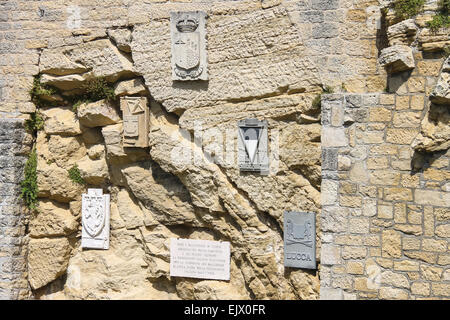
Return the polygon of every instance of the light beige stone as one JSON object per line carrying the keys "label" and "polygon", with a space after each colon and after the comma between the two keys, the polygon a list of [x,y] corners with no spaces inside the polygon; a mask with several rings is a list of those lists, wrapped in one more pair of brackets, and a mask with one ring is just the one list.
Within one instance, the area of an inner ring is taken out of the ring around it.
{"label": "light beige stone", "polygon": [[68,206],[47,200],[43,200],[39,202],[38,213],[33,216],[29,225],[31,237],[44,237],[65,236],[70,234],[77,230],[78,224],[70,211]]}
{"label": "light beige stone", "polygon": [[115,108],[110,101],[106,100],[100,100],[92,103],[85,103],[80,105],[77,109],[77,113],[79,120],[82,125],[90,128],[94,127],[105,126],[118,123],[121,120]]}
{"label": "light beige stone", "polygon": [[56,279],[65,273],[68,265],[70,250],[69,241],[65,238],[58,238],[56,239],[31,239],[28,246],[28,279],[30,284],[33,289],[38,289]]}
{"label": "light beige stone", "polygon": [[392,258],[400,258],[402,253],[401,242],[401,235],[397,232],[393,230],[386,230],[382,232],[382,255],[383,257]]}

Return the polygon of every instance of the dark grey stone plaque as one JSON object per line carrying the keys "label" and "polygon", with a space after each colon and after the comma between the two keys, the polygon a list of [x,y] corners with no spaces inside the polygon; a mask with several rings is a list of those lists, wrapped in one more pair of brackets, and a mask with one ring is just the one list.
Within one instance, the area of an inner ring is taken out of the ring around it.
{"label": "dark grey stone plaque", "polygon": [[315,217],[315,213],[309,212],[292,212],[286,211],[284,214],[284,266],[297,268],[316,269],[316,238]]}

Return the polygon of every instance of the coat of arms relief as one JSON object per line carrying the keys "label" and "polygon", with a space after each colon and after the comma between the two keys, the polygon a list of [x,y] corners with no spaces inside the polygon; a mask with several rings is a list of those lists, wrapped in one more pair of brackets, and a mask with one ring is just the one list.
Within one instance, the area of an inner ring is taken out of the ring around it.
{"label": "coat of arms relief", "polygon": [[102,189],[88,189],[88,193],[82,195],[82,248],[103,249],[109,249],[109,228],[110,210],[109,206],[110,200],[110,195],[104,195]]}
{"label": "coat of arms relief", "polygon": [[207,69],[206,56],[205,21],[206,15],[204,12],[197,11],[193,12],[171,12],[171,19],[172,53],[172,76],[173,80],[207,80]]}
{"label": "coat of arms relief", "polygon": [[121,97],[120,106],[123,113],[123,147],[139,147],[143,148],[148,147],[149,121],[149,113],[147,105],[147,97]]}

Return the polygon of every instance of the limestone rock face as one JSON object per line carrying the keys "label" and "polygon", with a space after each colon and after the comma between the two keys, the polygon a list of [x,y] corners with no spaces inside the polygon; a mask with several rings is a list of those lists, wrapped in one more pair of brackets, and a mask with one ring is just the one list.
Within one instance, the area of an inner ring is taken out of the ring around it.
{"label": "limestone rock face", "polygon": [[450,105],[450,56],[444,62],[441,71],[440,75],[434,88],[430,95],[430,99],[433,103],[446,105],[448,108]]}
{"label": "limestone rock face", "polygon": [[[116,96],[146,96],[149,102],[149,148],[123,147],[123,116],[116,106],[105,101],[79,105],[76,118],[63,107],[45,110],[48,130],[38,134],[38,180],[42,205],[54,216],[42,215],[41,220],[55,221],[56,231],[33,231],[32,243],[51,237],[68,238],[73,249],[66,263],[56,259],[54,275],[35,286],[46,286],[35,293],[39,298],[61,299],[317,299],[319,294],[319,273],[296,270],[286,271],[283,265],[283,211],[288,210],[320,212],[320,110],[313,102],[323,86],[318,69],[305,48],[305,40],[296,25],[297,13],[290,3],[272,1],[220,2],[208,11],[208,81],[172,81],[169,17],[175,3],[157,3],[161,10],[151,11],[155,16],[132,26],[132,31],[122,26],[94,32],[76,30],[78,44],[43,50],[40,68],[43,81],[63,89],[62,96],[77,95],[90,76],[105,76],[114,86]],[[230,281],[170,277],[170,238],[183,238],[227,241],[231,242]],[[109,250],[80,250],[78,235],[62,223],[70,215],[79,223],[81,211],[81,195],[86,188],[70,181],[67,170],[76,164],[89,187],[101,187],[111,195],[111,233]],[[273,171],[267,175],[240,171],[236,164],[237,129],[236,122],[248,117],[268,121],[270,161]],[[328,36],[326,27],[313,31],[316,37]],[[317,5],[327,8],[335,4],[324,1]],[[195,8],[208,7],[207,3],[194,3]],[[67,268],[67,276],[54,281]],[[29,249],[39,251],[35,244]],[[219,147],[226,145],[223,153]]]}
{"label": "limestone rock face", "polygon": [[127,80],[119,82],[115,87],[115,91],[114,92],[116,96],[134,95],[139,94],[139,95],[144,94],[145,94],[146,90],[146,88],[142,80],[138,78],[135,79]]}
{"label": "limestone rock face", "polygon": [[432,152],[450,149],[450,114],[448,106],[444,105],[431,105],[429,111],[425,116],[421,124],[421,131],[412,144],[412,146],[415,150],[428,152]]}
{"label": "limestone rock face", "polygon": [[33,289],[37,289],[49,283],[64,274],[67,268],[71,249],[68,240],[65,238],[49,239],[31,239],[29,243],[28,266],[28,279],[30,284]]}
{"label": "limestone rock face", "polygon": [[55,164],[47,165],[44,161],[38,160],[37,178],[38,188],[39,190],[38,197],[47,197],[63,203],[67,203],[77,198],[83,190],[84,188],[70,180],[67,170],[60,168]]}
{"label": "limestone rock face", "polygon": [[42,78],[42,82],[51,84],[65,90],[77,87],[89,77],[105,77],[108,81],[112,82],[122,77],[128,77],[134,74],[134,68],[132,62],[118,50],[110,40],[104,39],[84,43],[74,46],[64,47],[56,49],[44,49],[41,56],[40,71],[46,75]]}
{"label": "limestone rock face", "polygon": [[118,49],[125,52],[130,53],[131,51],[130,45],[131,41],[132,34],[130,30],[128,29],[113,29],[107,31],[108,36],[114,41]]}
{"label": "limestone rock face", "polygon": [[108,168],[105,158],[103,158],[96,160],[92,160],[88,157],[86,157],[77,162],[80,173],[82,177],[88,184],[95,185],[99,185],[103,183],[107,179],[109,175]]}
{"label": "limestone rock face", "polygon": [[110,249],[106,251],[100,250],[76,250],[68,262],[67,279],[61,291],[47,295],[43,298],[52,299],[167,299],[178,299],[174,285],[168,281],[162,281],[155,287],[147,278],[148,254],[141,245],[142,236],[139,230],[129,230],[121,229],[111,231]]}
{"label": "limestone rock face", "polygon": [[410,47],[403,45],[396,45],[383,49],[379,58],[379,64],[387,69],[388,73],[394,73],[411,69],[415,68],[413,53],[412,55],[412,50]]}
{"label": "limestone rock face", "polygon": [[418,40],[420,47],[423,51],[434,52],[443,50],[446,47],[450,45],[450,32],[449,28],[440,28],[436,32],[426,28],[421,31],[419,37],[418,35]]}
{"label": "limestone rock face", "polygon": [[392,46],[397,44],[402,45],[410,45],[414,40],[418,30],[418,28],[414,22],[414,19],[408,19],[388,27],[387,33],[390,45]]}
{"label": "limestone rock face", "polygon": [[80,105],[77,109],[77,113],[81,124],[85,126],[90,128],[94,127],[110,125],[111,124],[115,124],[121,120],[116,110],[112,104],[107,100],[101,100],[96,102],[90,103],[85,103]]}
{"label": "limestone rock face", "polygon": [[106,150],[106,154],[108,161],[114,164],[123,164],[146,160],[150,158],[148,154],[145,149],[139,148],[124,148],[122,144],[122,132],[123,128],[122,123],[119,123],[114,125],[110,125],[103,127],[101,131],[105,142]]}
{"label": "limestone rock face", "polygon": [[[152,213],[155,219],[164,224],[174,224],[193,223],[196,219],[193,207],[189,202],[189,194],[179,180],[169,176],[162,171],[157,164],[151,163],[143,163],[143,167],[139,166],[129,166],[123,169],[122,171],[128,185],[133,193]],[[126,200],[122,199],[121,204]],[[126,221],[131,219],[126,217]],[[122,211],[126,210],[123,207]],[[127,217],[129,215],[124,213]],[[129,224],[134,222],[130,221]]]}
{"label": "limestone rock face", "polygon": [[[317,90],[319,82],[314,64],[304,54],[296,28],[292,25],[287,11],[280,6],[262,11],[238,14],[231,16],[213,16],[208,19],[207,27],[208,41],[208,67],[209,79],[208,83],[199,81],[173,84],[171,78],[171,46],[170,33],[166,32],[168,22],[156,20],[134,27],[131,46],[137,71],[142,74],[152,96],[170,112],[176,112],[195,107],[209,106],[221,102],[250,99],[288,90],[296,92]],[[258,30],[257,35],[253,30]]]}
{"label": "limestone rock face", "polygon": [[30,221],[30,235],[33,237],[60,236],[68,235],[77,229],[78,225],[73,215],[71,214],[68,206],[60,204],[54,201],[44,200],[39,203],[39,213]]}
{"label": "limestone rock face", "polygon": [[79,121],[76,117],[75,113],[69,108],[65,107],[63,108],[59,107],[57,108],[49,108],[41,111],[43,115],[45,121],[44,128],[45,132],[49,135],[54,134],[65,135],[69,136],[81,134],[81,130]]}

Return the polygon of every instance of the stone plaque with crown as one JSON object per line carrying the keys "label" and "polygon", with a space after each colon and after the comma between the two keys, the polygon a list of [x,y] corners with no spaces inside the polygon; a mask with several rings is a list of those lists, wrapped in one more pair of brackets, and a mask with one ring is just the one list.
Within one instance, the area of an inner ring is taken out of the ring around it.
{"label": "stone plaque with crown", "polygon": [[170,22],[172,45],[172,80],[208,80],[207,65],[206,36],[206,26],[205,28],[206,13],[201,11],[190,11],[188,12],[171,12],[171,18]]}
{"label": "stone plaque with crown", "polygon": [[246,119],[238,122],[238,163],[241,171],[257,171],[263,174],[267,174],[269,170],[268,145],[268,128],[267,121],[260,121],[256,119]]}
{"label": "stone plaque with crown", "polygon": [[120,97],[120,105],[123,115],[123,147],[138,147],[143,148],[148,147],[149,143],[148,139],[149,131],[149,113],[147,105],[147,97]]}

